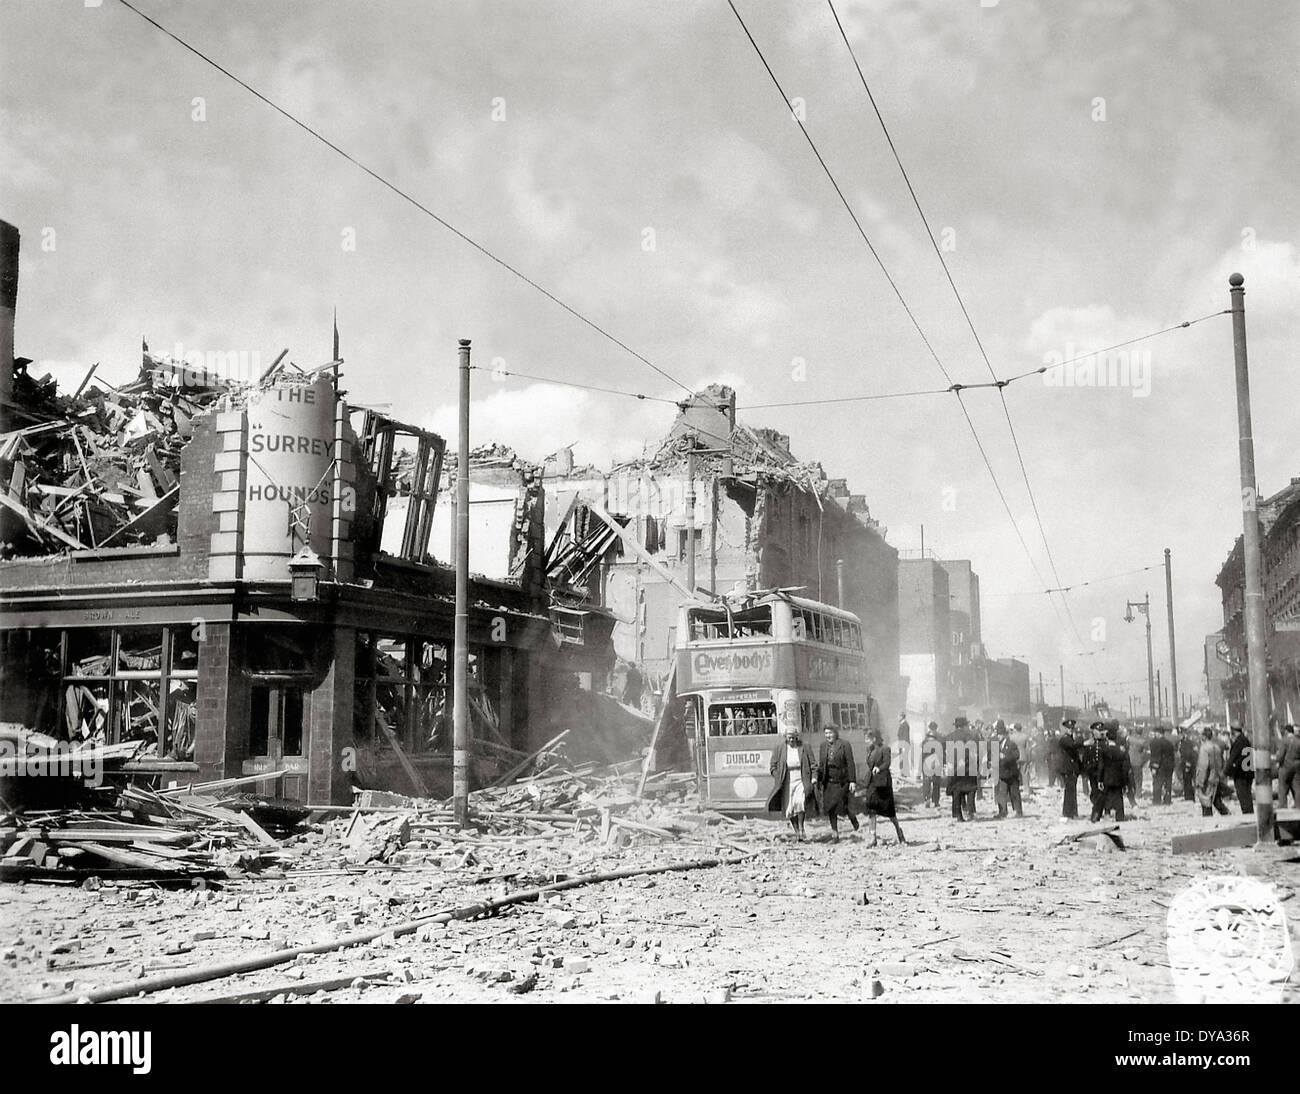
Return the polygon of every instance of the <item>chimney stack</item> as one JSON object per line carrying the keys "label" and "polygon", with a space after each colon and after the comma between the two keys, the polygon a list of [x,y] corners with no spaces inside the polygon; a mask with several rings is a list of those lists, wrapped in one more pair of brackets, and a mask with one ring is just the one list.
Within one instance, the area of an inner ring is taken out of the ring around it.
{"label": "chimney stack", "polygon": [[12,398],[14,369],[14,332],[19,269],[19,230],[8,222],[0,221],[0,432],[8,430],[9,412],[7,404]]}

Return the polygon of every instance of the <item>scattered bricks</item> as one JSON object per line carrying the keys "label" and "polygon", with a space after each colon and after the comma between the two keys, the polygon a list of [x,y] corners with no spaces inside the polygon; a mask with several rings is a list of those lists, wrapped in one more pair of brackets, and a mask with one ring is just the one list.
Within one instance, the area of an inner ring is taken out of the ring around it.
{"label": "scattered bricks", "polygon": [[871,998],[878,998],[885,993],[885,988],[882,982],[877,979],[873,979],[870,984],[869,993]]}
{"label": "scattered bricks", "polygon": [[545,912],[544,921],[547,925],[563,929],[569,929],[577,926],[577,917],[570,912],[556,909]]}
{"label": "scattered bricks", "polygon": [[355,990],[363,991],[370,987],[369,981],[362,977],[356,977],[351,983],[350,987]]}
{"label": "scattered bricks", "polygon": [[522,978],[508,985],[507,991],[514,994],[525,994],[531,992],[537,987],[539,980],[538,975],[534,970]]}
{"label": "scattered bricks", "polygon": [[419,992],[402,992],[393,1001],[394,1004],[401,1005],[409,1005],[417,1003],[421,1000],[423,993]]}
{"label": "scattered bricks", "polygon": [[563,960],[563,967],[566,972],[574,974],[581,974],[590,971],[591,966],[589,961],[585,959],[568,957]]}
{"label": "scattered bricks", "polygon": [[213,930],[203,930],[194,932],[191,936],[192,942],[200,942],[214,940],[217,936],[217,932]]}
{"label": "scattered bricks", "polygon": [[48,952],[52,955],[69,954],[81,952],[81,941],[74,939],[66,939],[52,943]]}
{"label": "scattered bricks", "polygon": [[707,992],[704,997],[704,1003],[715,1005],[728,1003],[730,1000],[730,988],[724,987]]}
{"label": "scattered bricks", "polygon": [[662,1003],[661,992],[658,990],[644,990],[636,994],[632,1000],[635,1003],[645,1005],[653,1005]]}

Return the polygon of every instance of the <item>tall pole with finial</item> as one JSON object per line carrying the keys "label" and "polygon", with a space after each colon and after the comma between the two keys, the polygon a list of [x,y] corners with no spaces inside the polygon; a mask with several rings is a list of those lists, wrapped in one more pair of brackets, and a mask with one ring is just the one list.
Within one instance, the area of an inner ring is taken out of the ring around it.
{"label": "tall pole with finial", "polygon": [[1251,414],[1244,305],[1244,277],[1238,272],[1229,277],[1234,347],[1234,358],[1239,434],[1239,455],[1243,526],[1244,597],[1244,621],[1247,656],[1249,704],[1249,727],[1255,776],[1255,807],[1258,844],[1272,844],[1274,840],[1274,810],[1272,798],[1272,763],[1265,644],[1265,624],[1260,534]]}
{"label": "tall pole with finial", "polygon": [[459,428],[456,485],[455,600],[453,654],[453,816],[456,824],[463,827],[469,822],[469,715],[467,690],[468,660],[469,536],[470,476],[469,416],[470,396],[470,340],[459,340]]}

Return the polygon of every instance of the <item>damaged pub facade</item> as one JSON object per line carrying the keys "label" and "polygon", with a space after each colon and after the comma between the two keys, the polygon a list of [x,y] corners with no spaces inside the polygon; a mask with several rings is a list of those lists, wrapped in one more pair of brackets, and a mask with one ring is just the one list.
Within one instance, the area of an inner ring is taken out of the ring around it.
{"label": "damaged pub facade", "polygon": [[[116,388],[88,377],[71,397],[59,395],[52,380],[33,379],[11,351],[18,233],[6,237],[6,345],[0,347],[0,496],[0,720],[65,741],[141,742],[126,771],[185,782],[279,773],[267,791],[309,804],[348,803],[355,786],[439,795],[450,788],[454,573],[430,554],[440,487],[445,495],[444,442],[435,435],[349,405],[340,389],[341,360],[304,371],[281,358],[259,378],[237,382],[145,350],[138,380]],[[525,491],[502,524],[501,576],[472,578],[469,626],[470,690],[476,776],[484,782],[525,757],[545,725],[530,725],[530,696],[545,671],[569,668],[548,621],[539,491]],[[498,468],[490,467],[497,509],[510,503]]]}

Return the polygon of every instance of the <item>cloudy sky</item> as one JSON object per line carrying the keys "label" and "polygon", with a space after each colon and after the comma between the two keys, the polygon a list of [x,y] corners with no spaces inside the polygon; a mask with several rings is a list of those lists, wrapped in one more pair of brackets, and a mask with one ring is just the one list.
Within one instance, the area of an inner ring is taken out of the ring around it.
{"label": "cloudy sky", "polygon": [[[1163,574],[1153,571],[1079,587],[1067,598],[1079,635],[1040,590],[1054,581],[995,392],[982,388],[964,396],[1034,561],[1027,559],[952,395],[744,411],[744,407],[946,386],[940,373],[783,105],[725,0],[516,2],[132,0],[150,15],[689,387],[720,380],[735,385],[745,421],[789,432],[796,453],[851,481],[900,549],[926,545],[973,562],[983,578],[985,641],[994,655],[1023,655],[1052,682],[1064,663],[1068,698],[1089,686],[1122,705],[1146,688],[1141,628],[1122,622],[1126,598],[1154,597],[1158,662],[1165,665]],[[135,374],[142,334],[154,348],[289,355],[302,366],[327,361],[336,305],[351,397],[452,435],[456,339],[472,337],[477,364],[671,398],[679,389],[308,135],[115,0],[9,0],[0,7],[0,214],[24,233],[16,351],[62,377],[97,361],[110,380]],[[1235,1],[840,0],[840,15],[998,375],[1016,374],[1227,308],[1229,272],[1246,274],[1259,485],[1268,494],[1300,473],[1292,348],[1300,337],[1296,46],[1300,8],[1288,2]],[[1230,320],[1223,316],[1135,346],[1127,386],[1015,384],[1005,390],[1058,574],[1067,586],[1156,564],[1173,549],[1181,690],[1201,692],[1201,640],[1221,619],[1215,576],[1240,527]],[[827,8],[818,2],[735,1],[944,366],[962,384],[989,379]],[[577,458],[602,463],[639,454],[669,426],[673,406],[487,375],[475,373],[474,440],[500,439],[535,458],[575,441]]]}

